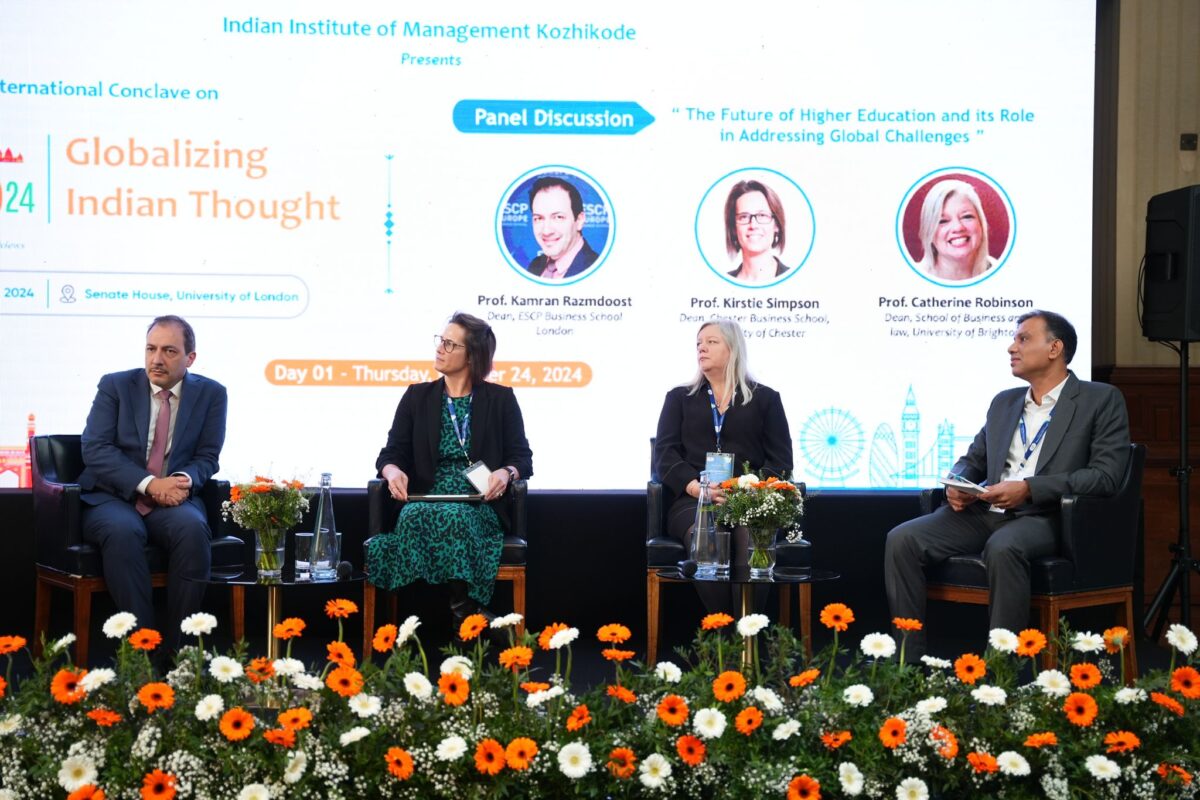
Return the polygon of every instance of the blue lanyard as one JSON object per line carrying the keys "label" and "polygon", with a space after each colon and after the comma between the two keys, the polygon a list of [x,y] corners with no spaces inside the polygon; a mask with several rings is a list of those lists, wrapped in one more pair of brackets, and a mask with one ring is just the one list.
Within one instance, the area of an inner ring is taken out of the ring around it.
{"label": "blue lanyard", "polygon": [[467,396],[468,402],[468,408],[465,414],[461,428],[460,429],[455,407],[453,401],[448,394],[444,395],[456,437],[460,445],[460,448],[468,461],[470,460],[466,445],[470,430],[470,410],[473,393]]}
{"label": "blue lanyard", "polygon": [[716,451],[721,453],[721,434],[726,414],[732,406],[732,402],[733,398],[731,393],[730,402],[725,412],[719,414],[718,411],[714,393],[710,384],[707,388],[713,420],[713,424],[716,442]]}
{"label": "blue lanyard", "polygon": [[1019,473],[1025,466],[1030,456],[1039,445],[1049,426],[1057,406],[1050,411],[1049,417],[1042,424],[1036,434],[1032,442],[1028,442],[1025,421],[1025,415],[1023,411],[1019,421],[1019,429],[1022,445],[1027,445],[1024,455],[1021,462],[1016,471]]}

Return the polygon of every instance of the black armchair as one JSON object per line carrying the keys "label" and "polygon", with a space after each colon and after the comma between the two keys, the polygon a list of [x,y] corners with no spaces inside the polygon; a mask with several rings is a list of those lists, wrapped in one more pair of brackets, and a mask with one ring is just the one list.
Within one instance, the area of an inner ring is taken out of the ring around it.
{"label": "black armchair", "polygon": [[[1132,632],[1136,629],[1132,602],[1136,548],[1141,540],[1142,509],[1141,488],[1146,447],[1139,444],[1131,444],[1128,468],[1114,495],[1107,497],[1065,495],[1061,500],[1061,530],[1058,554],[1031,562],[1032,606],[1038,610],[1038,626],[1048,634],[1056,630],[1062,612],[1077,608],[1107,605],[1117,605],[1117,623]],[[986,567],[981,554],[956,556],[927,569],[929,599],[987,605],[989,599]],[[928,513],[942,504],[943,490],[926,490],[922,496],[923,513]],[[1135,647],[1131,641],[1124,649],[1128,678],[1137,676]],[[1052,645],[1043,650],[1043,668],[1053,668],[1057,655]]]}
{"label": "black armchair", "polygon": [[[511,498],[511,530],[505,534],[497,580],[512,582],[513,610],[525,617],[526,612],[527,502],[528,486],[526,479],[513,481],[508,491]],[[370,480],[367,487],[368,523],[366,542],[376,535],[392,533],[403,504],[390,497],[385,480]],[[364,587],[363,627],[364,661],[369,660],[375,622],[376,588],[368,575]],[[389,620],[395,621],[397,617],[396,594],[389,593]],[[517,629],[518,635],[524,630],[524,619]]]}
{"label": "black armchair", "polygon": [[[81,487],[75,482],[84,468],[79,435],[42,435],[31,438],[32,480],[35,534],[37,547],[34,645],[36,653],[40,654],[42,639],[49,627],[51,588],[70,590],[73,594],[75,646],[78,664],[87,665],[90,635],[92,594],[106,591],[99,549],[83,540],[81,529]],[[244,544],[241,539],[228,535],[221,517],[221,503],[228,495],[228,482],[209,480],[201,492],[213,538],[211,542],[213,569],[244,565]],[[166,585],[166,555],[160,548],[148,543],[145,549],[151,572],[152,586],[159,587]]]}

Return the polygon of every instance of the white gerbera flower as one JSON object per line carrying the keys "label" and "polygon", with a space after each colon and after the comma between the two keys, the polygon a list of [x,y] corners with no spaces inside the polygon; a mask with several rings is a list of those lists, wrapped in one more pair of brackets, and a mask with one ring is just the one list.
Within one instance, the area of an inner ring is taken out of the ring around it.
{"label": "white gerbera flower", "polygon": [[870,688],[862,684],[855,684],[846,688],[843,692],[843,700],[852,706],[865,707],[871,704],[874,699],[874,694]]}
{"label": "white gerbera flower", "polygon": [[514,626],[520,623],[524,619],[521,614],[513,612],[502,616],[495,617],[490,623],[490,628],[499,629]]}
{"label": "white gerbera flower", "polygon": [[751,694],[763,709],[769,712],[776,713],[783,709],[783,704],[777,694],[770,688],[759,686],[754,689]]}
{"label": "white gerbera flower", "polygon": [[1091,632],[1077,632],[1073,637],[1071,646],[1075,650],[1082,653],[1097,653],[1102,652],[1105,648],[1104,640],[1102,635]]}
{"label": "white gerbera flower", "polygon": [[219,682],[225,684],[243,676],[244,672],[242,665],[234,659],[224,656],[217,656],[212,659],[209,666],[209,673]]}
{"label": "white gerbera flower", "polygon": [[900,800],[927,800],[929,796],[928,788],[922,780],[914,777],[910,777],[901,781],[896,790],[896,797]]}
{"label": "white gerbera flower", "polygon": [[1054,669],[1039,672],[1035,682],[1044,694],[1051,697],[1065,697],[1070,693],[1071,689],[1070,681],[1061,671]]}
{"label": "white gerbera flower", "polygon": [[1123,687],[1114,694],[1114,699],[1118,704],[1125,705],[1142,702],[1147,698],[1147,694],[1144,689],[1133,687]]}
{"label": "white gerbera flower", "polygon": [[299,781],[303,776],[306,770],[307,762],[307,755],[302,751],[295,751],[289,755],[283,776],[284,782],[288,784],[293,784]]}
{"label": "white gerbera flower", "polygon": [[555,685],[546,690],[541,690],[529,693],[526,699],[526,705],[530,708],[535,708],[547,701],[563,694],[564,690],[561,686]]}
{"label": "white gerbera flower", "polygon": [[915,710],[920,714],[924,716],[931,716],[944,710],[947,706],[947,702],[945,698],[940,696],[934,696],[920,701],[915,706]]}
{"label": "white gerbera flower", "polygon": [[320,691],[324,685],[320,678],[306,673],[302,673],[291,676],[291,683],[297,688],[310,691]]}
{"label": "white gerbera flower", "polygon": [[1168,627],[1166,638],[1168,643],[1185,656],[1191,655],[1197,649],[1197,637],[1192,631],[1180,624],[1173,624]]}
{"label": "white gerbera flower", "polygon": [[864,787],[864,778],[861,772],[856,765],[850,762],[842,762],[838,768],[839,781],[843,792],[848,796],[858,796],[862,791]]}
{"label": "white gerbera flower", "polygon": [[921,661],[928,667],[936,669],[949,669],[953,666],[951,661],[926,655],[921,656]]}
{"label": "white gerbera flower", "polygon": [[17,800],[17,796],[12,790],[6,789],[0,789],[0,800]]}
{"label": "white gerbera flower", "polygon": [[696,732],[701,738],[708,739],[719,738],[725,730],[727,722],[725,715],[718,708],[705,708],[697,711],[694,717],[693,725]]}
{"label": "white gerbera flower", "polygon": [[1007,695],[1004,689],[996,686],[986,685],[982,685],[971,691],[972,697],[981,704],[994,706],[1006,704]]}
{"label": "white gerbera flower", "polygon": [[100,687],[111,682],[116,678],[116,674],[114,670],[106,668],[99,668],[89,672],[79,681],[78,686],[86,692],[91,692]]}
{"label": "white gerbera flower", "polygon": [[368,728],[360,726],[356,726],[341,734],[339,741],[343,748],[359,741],[369,735],[370,732]]}
{"label": "white gerbera flower", "polygon": [[60,769],[57,776],[59,785],[68,792],[73,792],[84,786],[95,782],[98,774],[95,764],[92,759],[81,755],[74,755],[68,757],[61,762]]}
{"label": "white gerbera flower", "polygon": [[432,695],[433,688],[431,682],[426,678],[424,674],[417,672],[410,672],[405,675],[403,680],[406,690],[415,698],[423,701],[429,699]]}
{"label": "white gerbera flower", "polygon": [[244,786],[237,796],[237,800],[270,800],[270,793],[268,787],[260,783],[254,783]]}
{"label": "white gerbera flower", "polygon": [[440,664],[440,674],[444,675],[455,673],[465,680],[470,680],[473,673],[473,669],[471,661],[466,657],[459,655],[455,655],[447,658]]}
{"label": "white gerbera flower", "polygon": [[301,674],[305,672],[305,667],[304,663],[297,659],[291,658],[276,659],[273,663],[273,667],[276,674],[282,676],[292,676]]}
{"label": "white gerbera flower", "polygon": [[197,719],[201,721],[208,721],[214,719],[224,711],[224,700],[220,695],[214,694],[210,694],[200,699],[195,706],[194,713]]}
{"label": "white gerbera flower", "polygon": [[351,697],[348,702],[352,711],[361,718],[369,718],[378,714],[381,708],[381,701],[379,697],[360,692],[360,693]]}
{"label": "white gerbera flower", "polygon": [[1115,780],[1120,774],[1120,768],[1117,763],[1103,755],[1090,755],[1085,761],[1085,767],[1097,780],[1104,781]]}
{"label": "white gerbera flower", "polygon": [[680,668],[672,662],[663,661],[658,663],[655,667],[655,673],[656,677],[668,683],[679,683],[682,677],[682,673]]}
{"label": "white gerbera flower", "polygon": [[994,628],[989,633],[989,643],[992,648],[1000,652],[1008,654],[1014,653],[1019,645],[1019,640],[1015,633],[1007,629],[1001,628]]}
{"label": "white gerbera flower", "polygon": [[185,634],[196,636],[207,635],[213,632],[217,626],[217,618],[211,614],[202,612],[198,612],[190,615],[181,621],[181,631]]}
{"label": "white gerbera flower", "polygon": [[750,614],[738,620],[737,625],[738,634],[744,637],[751,637],[756,635],[768,626],[770,622],[768,617],[764,614]]}
{"label": "white gerbera flower", "polygon": [[796,734],[800,729],[800,723],[792,718],[775,727],[772,736],[774,740],[779,741],[785,740]]}
{"label": "white gerbera flower", "polygon": [[443,739],[437,746],[435,753],[436,758],[442,761],[453,761],[459,758],[467,752],[467,742],[460,736],[452,735]]}
{"label": "white gerbera flower", "polygon": [[396,642],[397,647],[404,644],[410,638],[414,635],[417,629],[421,624],[419,618],[415,615],[409,615],[399,627]]}
{"label": "white gerbera flower", "polygon": [[592,759],[588,749],[582,742],[572,742],[563,746],[558,753],[558,760],[560,771],[569,778],[576,779],[584,777],[592,768]]}
{"label": "white gerbera flower", "polygon": [[661,754],[653,753],[645,758],[639,766],[639,780],[646,787],[650,789],[658,789],[670,777],[672,770],[670,763]]}
{"label": "white gerbera flower", "polygon": [[123,638],[135,628],[137,624],[136,616],[128,612],[118,612],[107,619],[103,625],[102,630],[106,637],[115,639],[119,639]]}
{"label": "white gerbera flower", "polygon": [[1029,762],[1023,756],[1016,752],[1012,751],[1004,751],[997,756],[997,761],[1000,772],[1012,776],[1025,776],[1030,774],[1031,770]]}
{"label": "white gerbera flower", "polygon": [[76,641],[76,637],[74,633],[68,633],[49,645],[49,651],[53,653],[64,649]]}
{"label": "white gerbera flower", "polygon": [[17,714],[12,714],[0,720],[0,736],[6,736],[13,733],[19,729],[22,721],[21,715]]}
{"label": "white gerbera flower", "polygon": [[743,489],[751,487],[760,482],[759,477],[752,473],[746,473],[737,479],[738,488]]}
{"label": "white gerbera flower", "polygon": [[893,637],[884,633],[872,633],[863,637],[859,648],[864,655],[875,659],[889,658],[896,653],[896,643]]}
{"label": "white gerbera flower", "polygon": [[579,637],[579,628],[571,627],[556,632],[549,640],[547,644],[549,649],[555,650],[572,643]]}

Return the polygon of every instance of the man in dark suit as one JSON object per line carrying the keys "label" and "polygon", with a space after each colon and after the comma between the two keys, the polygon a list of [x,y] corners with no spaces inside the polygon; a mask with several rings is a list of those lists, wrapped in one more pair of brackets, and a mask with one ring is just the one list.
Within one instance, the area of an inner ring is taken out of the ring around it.
{"label": "man in dark suit", "polygon": [[145,368],[108,374],[101,378],[82,438],[82,454],[85,467],[79,478],[83,503],[83,538],[101,549],[105,580],[119,610],[134,613],[140,626],[155,627],[149,570],[144,548],[148,540],[162,548],[168,556],[167,619],[163,633],[169,648],[177,645],[182,618],[199,610],[206,584],[191,579],[209,578],[211,533],[199,492],[202,486],[218,469],[218,459],[225,435],[227,400],[225,387],[213,380],[186,372],[196,358],[194,330],[185,320],[176,316],[157,317],[146,331]]}
{"label": "man in dark suit", "polygon": [[[1016,632],[1028,626],[1031,590],[1029,562],[1056,552],[1060,498],[1065,494],[1108,496],[1114,493],[1128,465],[1129,427],[1124,398],[1114,386],[1078,380],[1067,368],[1078,344],[1075,330],[1064,317],[1049,311],[1033,311],[1021,316],[1009,351],[1012,374],[1029,383],[1029,387],[1004,390],[993,399],[984,426],[951,473],[987,487],[979,496],[947,485],[946,503],[931,514],[900,524],[888,534],[885,550],[885,583],[892,616],[924,620],[926,599],[924,567],[958,554],[982,552],[988,570],[990,626]],[[908,652],[919,657],[925,645],[923,633],[910,637]]]}
{"label": "man in dark suit", "polygon": [[529,192],[531,215],[534,234],[541,248],[540,254],[531,261],[527,268],[530,273],[546,280],[555,280],[573,277],[589,269],[599,256],[590,246],[581,232],[586,219],[581,195],[577,187],[563,178],[545,176],[535,181]]}

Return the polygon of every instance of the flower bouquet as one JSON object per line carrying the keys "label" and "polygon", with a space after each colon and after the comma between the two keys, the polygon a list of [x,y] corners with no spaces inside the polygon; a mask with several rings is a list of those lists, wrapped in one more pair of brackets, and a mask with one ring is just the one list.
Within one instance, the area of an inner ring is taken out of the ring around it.
{"label": "flower bouquet", "polygon": [[277,578],[280,574],[283,561],[284,539],[286,531],[300,522],[309,505],[307,497],[303,493],[304,484],[296,480],[278,482],[264,476],[255,476],[253,482],[236,484],[230,488],[230,499],[222,503],[222,515],[225,520],[231,518],[241,527],[256,534],[256,567],[261,578]]}
{"label": "flower bouquet", "polygon": [[790,542],[797,541],[801,536],[798,524],[803,515],[803,500],[796,486],[790,482],[773,477],[763,480],[753,473],[748,472],[739,477],[726,480],[719,485],[726,495],[725,503],[717,507],[717,520],[731,527],[744,526],[748,529],[750,542],[749,565],[752,577],[769,577],[774,566],[776,531],[783,528]]}

